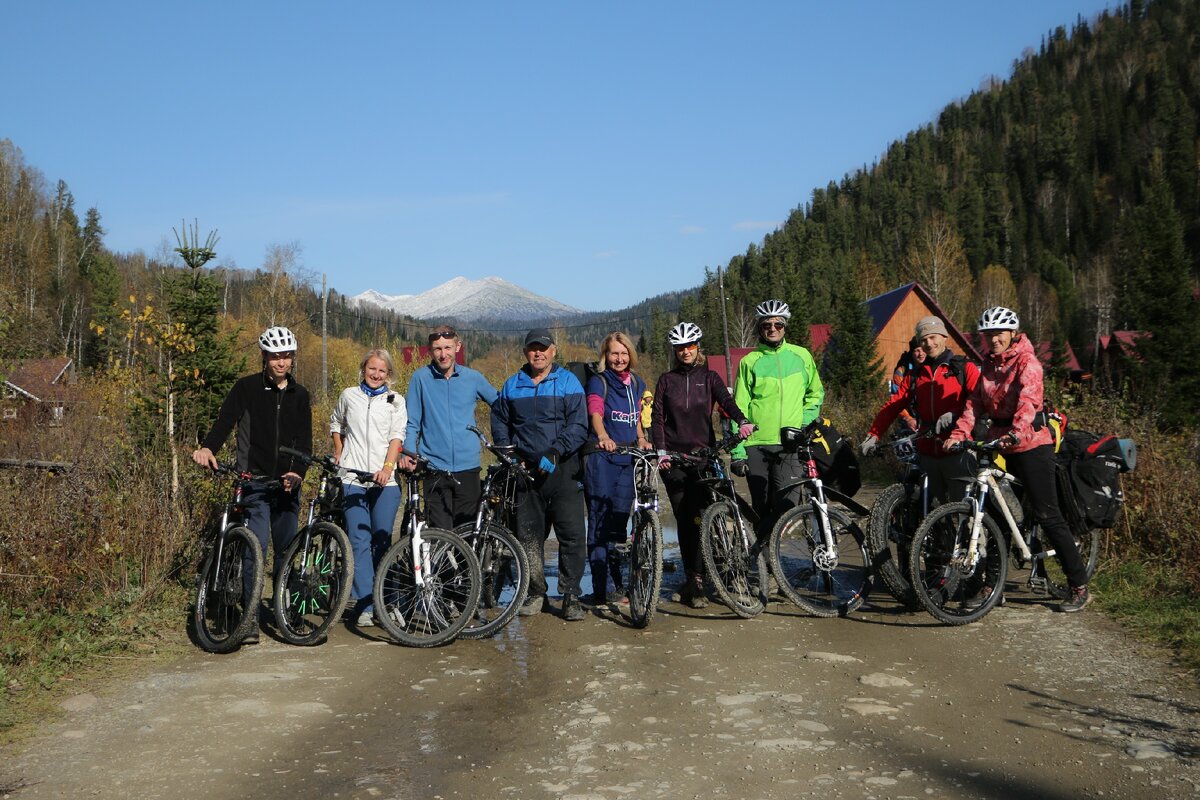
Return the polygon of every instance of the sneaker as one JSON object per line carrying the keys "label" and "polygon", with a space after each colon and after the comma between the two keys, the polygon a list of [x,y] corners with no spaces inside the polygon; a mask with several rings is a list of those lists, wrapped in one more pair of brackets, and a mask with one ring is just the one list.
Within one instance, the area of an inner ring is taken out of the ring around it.
{"label": "sneaker", "polygon": [[704,590],[696,590],[689,597],[687,603],[688,606],[693,609],[703,609],[708,607],[709,603],[703,591]]}
{"label": "sneaker", "polygon": [[605,594],[594,592],[581,598],[581,602],[586,605],[595,606],[605,605],[609,600]]}
{"label": "sneaker", "polygon": [[532,616],[540,613],[543,606],[544,597],[540,595],[529,595],[520,607],[518,611],[518,616]]}
{"label": "sneaker", "polygon": [[608,596],[608,602],[623,605],[628,605],[629,601],[627,591],[624,587],[616,587]]}
{"label": "sneaker", "polygon": [[1090,594],[1086,585],[1085,586],[1075,587],[1071,589],[1071,593],[1069,598],[1059,606],[1059,610],[1063,613],[1072,613],[1080,611],[1091,602]]}
{"label": "sneaker", "polygon": [[356,622],[356,626],[360,628],[367,627],[374,627],[375,625],[373,610],[363,610],[358,616]]}
{"label": "sneaker", "polygon": [[568,594],[564,597],[562,611],[563,620],[572,622],[581,621],[586,618],[586,613],[576,596]]}
{"label": "sneaker", "polygon": [[[968,610],[973,610],[980,607],[991,597],[994,587],[989,586],[985,586],[978,594],[962,601],[962,606]],[[1001,595],[996,604],[998,606],[1003,605],[1003,596]]]}

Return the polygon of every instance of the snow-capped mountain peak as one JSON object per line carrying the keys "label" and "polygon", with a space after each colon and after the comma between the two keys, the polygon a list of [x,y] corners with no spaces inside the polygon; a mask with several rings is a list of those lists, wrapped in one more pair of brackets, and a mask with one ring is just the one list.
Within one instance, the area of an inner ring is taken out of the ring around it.
{"label": "snow-capped mountain peak", "polygon": [[584,313],[578,309],[537,294],[498,277],[491,276],[476,280],[458,276],[423,293],[412,295],[387,295],[372,289],[348,299],[354,304],[368,303],[408,316],[425,320],[448,319],[464,320],[483,319],[524,320],[572,316]]}

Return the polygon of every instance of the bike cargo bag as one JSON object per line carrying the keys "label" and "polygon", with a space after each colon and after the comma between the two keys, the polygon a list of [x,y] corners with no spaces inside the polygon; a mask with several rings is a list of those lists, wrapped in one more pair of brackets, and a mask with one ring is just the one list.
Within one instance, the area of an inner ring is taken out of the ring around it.
{"label": "bike cargo bag", "polygon": [[812,451],[821,480],[846,496],[853,497],[861,487],[861,477],[859,467],[852,443],[840,434],[827,419],[818,419],[813,424],[814,433]]}
{"label": "bike cargo bag", "polygon": [[[1062,448],[1058,455],[1058,483],[1061,511],[1076,532],[1113,527],[1124,500],[1119,474],[1127,469],[1126,452],[1116,437],[1100,435],[1081,430],[1068,430],[1064,437]],[[1135,451],[1129,451],[1131,461],[1136,459]]]}

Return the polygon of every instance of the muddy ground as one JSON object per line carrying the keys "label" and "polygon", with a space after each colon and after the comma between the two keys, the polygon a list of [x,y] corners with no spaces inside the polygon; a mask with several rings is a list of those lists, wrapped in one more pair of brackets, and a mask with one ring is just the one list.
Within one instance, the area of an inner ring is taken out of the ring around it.
{"label": "muddy ground", "polygon": [[878,590],[871,604],[848,619],[816,619],[777,601],[757,620],[738,620],[717,604],[698,612],[665,600],[648,630],[631,629],[616,609],[598,608],[584,623],[567,623],[550,613],[519,620],[496,639],[421,651],[394,646],[376,629],[337,628],[325,646],[298,649],[269,639],[225,657],[194,651],[174,664],[68,699],[63,717],[30,742],[0,752],[0,797],[37,798],[549,798],[984,798],[1171,797],[1200,795],[1200,696],[1192,675],[1173,668],[1164,656],[1139,645],[1091,609],[1077,616],[1054,613],[1044,599],[1011,589],[1009,602],[977,625],[943,628],[927,616],[904,612]]}

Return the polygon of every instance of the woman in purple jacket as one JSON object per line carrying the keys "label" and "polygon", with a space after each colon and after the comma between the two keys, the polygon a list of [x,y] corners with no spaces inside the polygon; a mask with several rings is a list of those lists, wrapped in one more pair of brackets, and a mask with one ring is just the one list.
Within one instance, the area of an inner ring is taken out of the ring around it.
{"label": "woman in purple jacket", "polygon": [[[712,415],[714,405],[719,405],[725,415],[739,423],[741,436],[748,436],[753,428],[718,374],[706,367],[698,343],[702,336],[702,330],[692,322],[681,322],[669,331],[668,339],[674,350],[675,367],[660,377],[655,389],[652,419],[652,434],[655,447],[660,451],[690,452],[698,448],[712,446],[716,441]],[[680,601],[695,609],[707,607],[704,588],[702,559],[699,542],[699,523],[705,495],[694,467],[673,464],[665,457],[659,461],[663,479],[676,520],[685,580],[679,591]]]}

